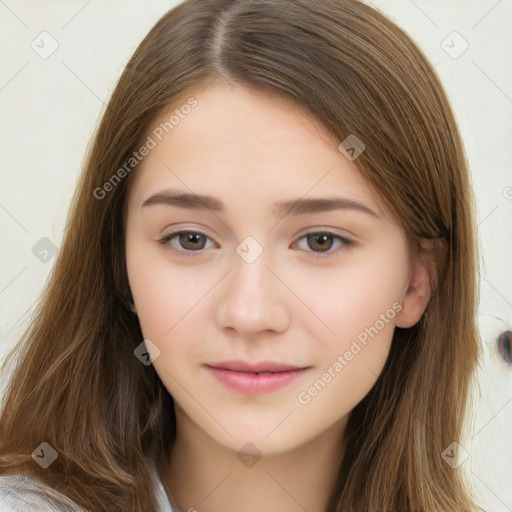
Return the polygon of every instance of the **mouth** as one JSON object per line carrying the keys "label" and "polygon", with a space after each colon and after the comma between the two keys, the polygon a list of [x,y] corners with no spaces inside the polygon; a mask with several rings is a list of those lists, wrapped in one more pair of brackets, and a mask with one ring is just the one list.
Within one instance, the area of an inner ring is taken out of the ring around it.
{"label": "mouth", "polygon": [[214,363],[205,365],[206,368],[213,377],[226,387],[238,393],[249,395],[254,395],[268,393],[282,388],[286,386],[296,379],[305,374],[311,367],[303,367],[269,361],[252,364],[242,361],[226,361],[224,362]]}

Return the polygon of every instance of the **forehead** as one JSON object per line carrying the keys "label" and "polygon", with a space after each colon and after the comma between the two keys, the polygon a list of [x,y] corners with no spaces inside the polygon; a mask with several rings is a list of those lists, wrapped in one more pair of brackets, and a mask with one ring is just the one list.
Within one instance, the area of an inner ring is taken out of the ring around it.
{"label": "forehead", "polygon": [[[146,136],[153,140],[154,147],[138,166],[134,178],[133,188],[136,201],[140,204],[145,197],[164,187],[187,189],[229,199],[228,191],[235,188],[237,195],[250,199],[259,191],[265,198],[281,199],[302,197],[314,189],[314,196],[325,195],[336,190],[372,202],[374,211],[379,209],[373,194],[362,178],[356,164],[343,156],[338,149],[339,141],[307,110],[284,98],[244,88],[219,83],[204,89],[183,95],[153,123]],[[193,108],[182,107],[196,103]]]}
{"label": "forehead", "polygon": [[[274,151],[283,151],[294,144],[299,151],[305,143],[310,151],[320,144],[338,147],[337,139],[307,109],[286,98],[251,89],[221,83],[212,85],[189,95],[182,95],[171,107],[161,114],[150,129],[150,134],[156,134],[157,142],[170,143],[175,151],[180,144],[184,149],[207,148],[212,152],[219,153],[222,148],[232,154],[236,148],[233,143],[243,143],[242,148],[246,151],[252,148],[256,151],[263,146]],[[190,108],[186,105],[193,99],[196,105]]]}

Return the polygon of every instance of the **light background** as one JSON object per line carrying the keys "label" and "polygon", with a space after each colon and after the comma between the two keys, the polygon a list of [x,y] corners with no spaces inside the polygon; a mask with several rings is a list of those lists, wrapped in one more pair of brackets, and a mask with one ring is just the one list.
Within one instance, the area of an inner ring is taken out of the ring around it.
{"label": "light background", "polygon": [[[33,248],[45,236],[58,248],[66,220],[67,211],[87,145],[120,73],[138,44],[160,17],[179,2],[171,0],[107,0],[46,0],[0,0],[0,152],[1,156],[0,223],[2,238],[0,253],[0,361],[20,335],[28,311],[38,298],[54,260],[49,252],[46,263],[34,254]],[[481,504],[491,512],[512,511],[512,436],[512,370],[498,357],[495,340],[501,331],[512,330],[512,273],[510,267],[512,248],[512,68],[510,62],[512,46],[512,0],[397,0],[367,0],[408,32],[428,56],[442,80],[458,119],[466,147],[478,203],[478,229],[483,257],[479,319],[485,356],[480,373],[480,390],[474,404],[475,418],[465,448],[469,455],[464,467],[472,481]],[[58,42],[57,51],[43,59],[33,48],[40,52],[49,51],[52,38]],[[46,30],[52,37],[39,35]]]}

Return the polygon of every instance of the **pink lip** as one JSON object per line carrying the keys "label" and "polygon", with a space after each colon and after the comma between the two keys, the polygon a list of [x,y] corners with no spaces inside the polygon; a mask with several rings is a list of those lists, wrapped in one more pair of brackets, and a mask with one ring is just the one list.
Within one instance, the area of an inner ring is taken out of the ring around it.
{"label": "pink lip", "polygon": [[[310,367],[303,368],[289,365],[271,362],[264,362],[252,364],[241,361],[227,361],[209,365],[205,365],[208,371],[220,382],[227,387],[242,394],[249,395],[253,395],[271,392],[284,387],[300,376],[304,374]],[[274,372],[272,373],[258,374],[254,372]]]}

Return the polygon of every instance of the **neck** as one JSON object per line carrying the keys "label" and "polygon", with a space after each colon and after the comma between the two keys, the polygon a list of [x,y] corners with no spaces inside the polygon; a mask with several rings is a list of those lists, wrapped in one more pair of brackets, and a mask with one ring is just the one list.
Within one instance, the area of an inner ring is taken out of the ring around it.
{"label": "neck", "polygon": [[281,512],[303,512],[307,510],[321,511],[326,510],[331,492],[335,485],[343,452],[342,437],[346,422],[344,418],[329,429],[307,443],[296,448],[292,451],[276,455],[241,461],[234,451],[218,443],[189,420],[178,421],[176,440],[172,450],[169,469],[161,479],[181,511],[222,512],[264,512],[277,509]]}

